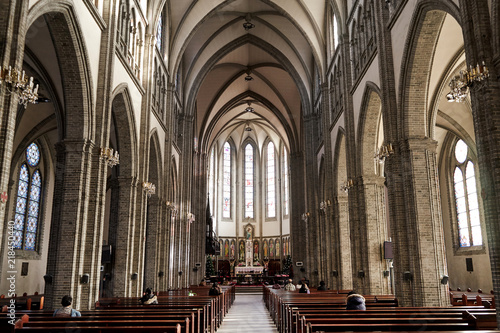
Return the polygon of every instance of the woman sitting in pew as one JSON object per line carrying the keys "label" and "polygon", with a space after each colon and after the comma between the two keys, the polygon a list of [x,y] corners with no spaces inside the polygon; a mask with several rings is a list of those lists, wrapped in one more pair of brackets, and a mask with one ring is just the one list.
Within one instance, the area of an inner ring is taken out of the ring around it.
{"label": "woman sitting in pew", "polygon": [[347,306],[346,307],[347,310],[366,310],[365,299],[363,296],[355,293],[349,293],[346,299]]}
{"label": "woman sitting in pew", "polygon": [[62,298],[61,303],[63,307],[55,310],[54,314],[52,315],[55,317],[81,317],[81,313],[71,307],[72,301],[72,297],[68,295],[67,295]]}
{"label": "woman sitting in pew", "polygon": [[147,288],[145,294],[141,298],[140,300],[141,304],[146,305],[156,305],[158,304],[157,297],[156,295],[152,294],[152,292],[150,288]]}
{"label": "woman sitting in pew", "polygon": [[219,286],[216,281],[212,286],[210,290],[209,291],[209,295],[212,296],[217,296],[221,294],[222,294],[222,292],[220,286]]}

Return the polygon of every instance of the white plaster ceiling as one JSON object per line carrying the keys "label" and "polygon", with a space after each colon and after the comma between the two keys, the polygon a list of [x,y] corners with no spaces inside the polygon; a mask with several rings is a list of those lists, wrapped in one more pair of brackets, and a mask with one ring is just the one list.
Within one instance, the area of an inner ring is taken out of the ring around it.
{"label": "white plaster ceiling", "polygon": [[[208,150],[215,141],[224,141],[231,136],[236,141],[251,134],[260,147],[267,135],[276,140],[280,139],[292,150],[298,149],[300,142],[302,116],[311,112],[313,83],[315,66],[322,72],[325,65],[324,28],[326,4],[324,0],[195,0],[187,1],[171,0],[167,2],[169,22],[169,67],[174,77],[179,72],[182,79],[183,102],[186,113],[195,115],[196,133],[203,151]],[[255,111],[251,116],[243,112],[249,102]],[[248,21],[256,26],[246,32],[242,25]],[[247,75],[252,77],[253,81],[244,81]],[[244,131],[249,124],[253,131]]]}

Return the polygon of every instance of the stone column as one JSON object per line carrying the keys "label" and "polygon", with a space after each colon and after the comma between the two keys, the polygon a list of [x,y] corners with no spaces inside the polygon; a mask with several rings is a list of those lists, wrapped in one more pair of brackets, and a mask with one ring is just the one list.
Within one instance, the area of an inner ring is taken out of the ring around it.
{"label": "stone column", "polygon": [[353,289],[352,272],[352,266],[351,249],[350,245],[351,241],[350,230],[349,211],[349,207],[347,195],[344,193],[338,195],[336,204],[337,208],[336,224],[335,227],[334,234],[336,234],[336,260],[333,266],[335,271],[337,271],[335,279],[336,281],[336,289]]}
{"label": "stone column", "polygon": [[[113,258],[114,262],[112,279],[113,289],[113,294],[121,296],[131,296],[132,274],[137,272],[131,264],[132,259],[134,256],[134,230],[135,204],[138,180],[134,177],[118,177],[117,181],[118,185],[116,199],[113,198],[115,195],[114,191],[112,195],[112,201],[116,201],[116,213],[114,217],[110,218],[110,230],[109,241],[114,249],[114,254]],[[116,224],[116,230],[112,229]],[[137,276],[135,282],[140,278]]]}
{"label": "stone column", "polygon": [[367,262],[367,268],[365,286],[369,294],[390,294],[389,278],[385,277],[383,272],[388,268],[383,258],[383,246],[387,233],[387,226],[385,214],[385,191],[384,184],[385,178],[377,176],[367,177],[363,177],[363,189],[364,205],[366,224],[366,246],[365,246]]}
{"label": "stone column", "polygon": [[303,175],[304,173],[304,163],[302,153],[292,152],[290,155],[290,179],[291,183],[290,186],[291,200],[294,204],[290,206],[290,242],[289,249],[293,264],[294,280],[299,276],[298,267],[295,266],[295,262],[300,261],[305,262],[307,255],[307,241],[304,241],[305,235],[307,235],[308,230],[307,225],[301,218],[301,216],[306,210],[304,203],[304,193],[305,183]]}
{"label": "stone column", "polygon": [[[10,66],[20,69],[23,61],[26,30],[26,17],[28,10],[29,1],[16,0],[4,1],[0,7],[0,57],[2,70]],[[18,107],[18,98],[17,94],[9,94],[3,84],[0,88],[0,194],[5,192],[10,193],[8,190],[13,150],[13,143],[15,131],[15,125]],[[5,230],[5,223],[6,203],[0,202],[0,230]],[[5,249],[4,240],[4,232],[0,233],[0,243],[2,246],[0,250],[0,254],[4,253]],[[0,267],[0,277],[3,278],[3,275]],[[11,197],[10,200],[16,200]]]}
{"label": "stone column", "polygon": [[394,155],[386,160],[389,165],[388,171],[390,175],[388,181],[390,189],[399,188],[404,189],[390,200],[391,210],[391,224],[394,248],[394,264],[396,295],[403,306],[443,306],[449,303],[446,286],[440,283],[442,275],[447,274],[447,269],[444,246],[443,226],[440,206],[440,202],[436,155],[437,142],[426,138],[413,138],[402,142]]}
{"label": "stone column", "polygon": [[[498,129],[500,121],[500,84],[498,76],[500,72],[500,51],[498,23],[500,13],[498,3],[494,1],[491,8],[486,0],[472,1],[474,2],[459,0],[460,9],[463,26],[464,45],[467,62],[467,66],[473,66],[484,61],[490,71],[490,77],[486,82],[486,87],[477,91],[471,91],[471,103],[478,156],[478,164],[480,172],[481,195],[484,208],[484,215],[487,234],[493,285],[496,295],[500,289],[500,210],[500,162],[500,130]],[[497,315],[498,328],[500,326],[500,311]]]}
{"label": "stone column", "polygon": [[[53,277],[52,284],[45,284],[46,306],[50,308],[56,306],[64,295],[71,294],[74,298],[74,306],[83,309],[88,309],[90,300],[89,296],[98,294],[99,280],[91,279],[85,288],[80,282],[81,275],[91,273],[87,270],[93,263],[95,256],[88,256],[87,250],[89,246],[95,246],[93,235],[93,228],[89,223],[88,211],[92,156],[91,151],[94,145],[87,140],[75,141],[64,140],[56,145],[56,162],[53,212],[48,253],[47,274]],[[82,294],[82,287],[86,292]]]}

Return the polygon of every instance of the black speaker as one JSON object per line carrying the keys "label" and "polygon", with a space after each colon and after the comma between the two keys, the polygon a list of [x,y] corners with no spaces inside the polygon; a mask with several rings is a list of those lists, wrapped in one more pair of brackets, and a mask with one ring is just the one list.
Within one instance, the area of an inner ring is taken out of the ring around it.
{"label": "black speaker", "polygon": [[87,284],[89,281],[89,274],[83,274],[80,279],[80,283],[83,284]]}
{"label": "black speaker", "polygon": [[393,259],[393,251],[392,242],[388,241],[384,241],[384,259]]}
{"label": "black speaker", "polygon": [[403,279],[406,281],[411,281],[413,280],[413,276],[411,272],[409,271],[405,271],[403,274]]}
{"label": "black speaker", "polygon": [[162,278],[164,276],[164,272],[163,271],[159,271],[158,276],[158,277]]}
{"label": "black speaker", "polygon": [[102,246],[102,250],[101,263],[103,264],[107,263],[111,263],[112,259],[112,246],[110,245],[104,245]]}
{"label": "black speaker", "polygon": [[131,276],[131,280],[136,280],[138,276],[138,273],[133,273]]}
{"label": "black speaker", "polygon": [[364,278],[365,276],[365,272],[363,270],[359,270],[361,271],[358,271],[358,278]]}
{"label": "black speaker", "polygon": [[466,260],[466,268],[468,272],[473,272],[473,263],[472,258],[465,258]]}
{"label": "black speaker", "polygon": [[52,279],[53,279],[52,275],[47,274],[43,276],[43,278],[46,284],[52,284]]}
{"label": "black speaker", "polygon": [[336,270],[334,270],[330,273],[332,273],[332,276],[337,277],[338,277],[338,271]]}

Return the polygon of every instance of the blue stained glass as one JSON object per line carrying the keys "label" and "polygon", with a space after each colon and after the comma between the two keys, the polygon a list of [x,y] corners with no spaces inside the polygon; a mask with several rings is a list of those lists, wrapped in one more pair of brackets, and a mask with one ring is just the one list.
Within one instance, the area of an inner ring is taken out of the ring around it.
{"label": "blue stained glass", "polygon": [[20,181],[19,183],[18,192],[18,196],[25,198],[27,197],[28,185],[28,183],[24,181]]}
{"label": "blue stained glass", "polygon": [[14,229],[19,230],[23,230],[24,226],[24,215],[18,214],[16,214],[15,217]]}
{"label": "blue stained glass", "polygon": [[27,234],[26,232],[25,246],[25,250],[34,250],[35,244],[35,240],[36,238],[34,233],[32,233],[28,232]]}
{"label": "blue stained glass", "polygon": [[36,170],[33,175],[32,181],[32,185],[39,187],[41,187],[41,178],[40,171],[38,170]]}
{"label": "blue stained glass", "polygon": [[36,232],[37,226],[37,219],[33,217],[29,217],[28,220],[27,227],[27,231],[30,232]]}
{"label": "blue stained glass", "polygon": [[16,207],[16,212],[20,214],[25,214],[26,208],[26,199],[24,198],[18,197]]}
{"label": "blue stained glass", "polygon": [[34,186],[31,188],[30,195],[30,200],[38,202],[40,197],[40,188],[36,186]]}
{"label": "blue stained glass", "polygon": [[14,231],[14,233],[13,238],[14,236],[13,244],[14,248],[19,249],[22,247],[22,231]]}
{"label": "blue stained glass", "polygon": [[38,209],[39,207],[38,202],[30,201],[29,206],[29,211],[28,215],[32,217],[37,217],[38,215]]}
{"label": "blue stained glass", "polygon": [[29,165],[33,167],[37,166],[40,160],[40,152],[38,147],[35,143],[31,143],[26,150],[26,158]]}
{"label": "blue stained glass", "polygon": [[20,175],[20,180],[28,182],[27,181],[29,180],[29,176],[28,169],[25,163],[21,166]]}

